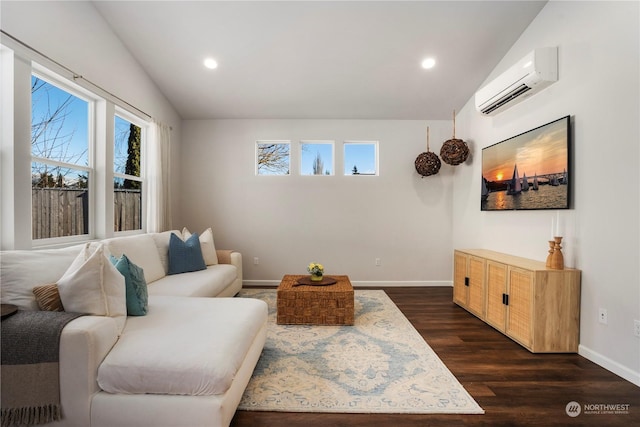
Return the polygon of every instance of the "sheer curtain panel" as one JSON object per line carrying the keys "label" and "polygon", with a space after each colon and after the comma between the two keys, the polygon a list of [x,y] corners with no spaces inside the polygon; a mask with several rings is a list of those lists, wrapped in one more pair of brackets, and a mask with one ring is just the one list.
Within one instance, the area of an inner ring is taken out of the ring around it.
{"label": "sheer curtain panel", "polygon": [[171,229],[170,179],[169,175],[170,169],[170,127],[167,125],[154,120],[150,128],[150,133],[147,145],[147,151],[146,174],[148,202],[147,217],[147,232],[161,232]]}

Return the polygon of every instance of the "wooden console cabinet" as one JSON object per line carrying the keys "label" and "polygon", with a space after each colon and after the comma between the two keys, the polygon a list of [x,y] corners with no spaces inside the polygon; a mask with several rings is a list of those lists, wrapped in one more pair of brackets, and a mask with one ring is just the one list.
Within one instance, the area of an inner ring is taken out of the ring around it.
{"label": "wooden console cabinet", "polygon": [[454,280],[453,301],[523,346],[532,352],[551,353],[577,352],[579,341],[580,290],[580,271],[573,269],[555,270],[546,268],[545,263],[487,250],[474,249],[454,251]]}

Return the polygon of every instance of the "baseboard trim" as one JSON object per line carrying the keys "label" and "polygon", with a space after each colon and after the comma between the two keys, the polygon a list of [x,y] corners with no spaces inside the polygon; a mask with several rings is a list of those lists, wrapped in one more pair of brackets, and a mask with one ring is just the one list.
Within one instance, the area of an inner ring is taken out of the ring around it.
{"label": "baseboard trim", "polygon": [[640,387],[640,372],[636,372],[601,354],[590,349],[583,345],[579,345],[578,354],[615,374],[639,387]]}
{"label": "baseboard trim", "polygon": [[[444,286],[447,287],[452,287],[453,285],[451,281],[351,281],[352,285],[357,288],[358,287],[440,287]],[[243,280],[243,286],[261,286],[268,287],[279,286],[281,279],[276,280]]]}

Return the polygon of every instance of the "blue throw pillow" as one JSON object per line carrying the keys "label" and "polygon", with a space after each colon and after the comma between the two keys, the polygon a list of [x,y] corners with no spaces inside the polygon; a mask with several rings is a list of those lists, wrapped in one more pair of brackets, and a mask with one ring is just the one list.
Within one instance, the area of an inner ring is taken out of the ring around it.
{"label": "blue throw pillow", "polygon": [[148,310],[148,293],[146,281],[144,275],[143,269],[133,263],[123,254],[119,260],[112,255],[110,259],[112,263],[120,273],[124,276],[125,280],[127,315],[134,316],[143,316],[147,314]]}
{"label": "blue throw pillow", "polygon": [[197,233],[192,234],[185,242],[174,233],[171,233],[169,245],[169,275],[195,271],[204,270],[206,267],[203,257],[199,237]]}

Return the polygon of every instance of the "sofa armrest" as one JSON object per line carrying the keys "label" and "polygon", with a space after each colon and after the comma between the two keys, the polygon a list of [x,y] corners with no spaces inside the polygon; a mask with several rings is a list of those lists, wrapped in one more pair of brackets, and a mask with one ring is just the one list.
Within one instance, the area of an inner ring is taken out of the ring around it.
{"label": "sofa armrest", "polygon": [[100,391],[97,381],[98,368],[118,339],[118,329],[114,318],[99,316],[82,316],[67,324],[61,333],[60,344],[60,359],[59,363],[60,377],[60,395],[64,425],[77,426],[90,426],[91,401],[94,394]]}
{"label": "sofa armrest", "polygon": [[237,276],[234,282],[236,285],[238,290],[241,288],[243,279],[243,274],[242,257],[241,253],[233,250],[216,250],[217,257],[220,264],[230,264],[235,266],[237,271]]}

